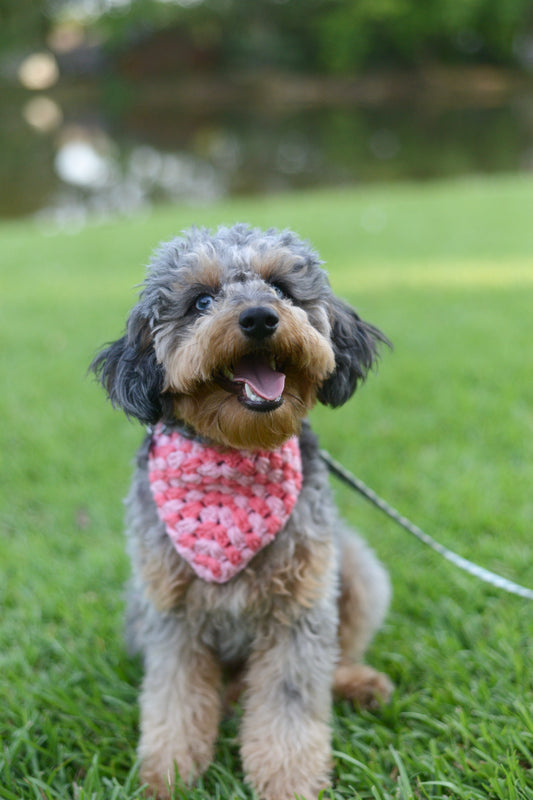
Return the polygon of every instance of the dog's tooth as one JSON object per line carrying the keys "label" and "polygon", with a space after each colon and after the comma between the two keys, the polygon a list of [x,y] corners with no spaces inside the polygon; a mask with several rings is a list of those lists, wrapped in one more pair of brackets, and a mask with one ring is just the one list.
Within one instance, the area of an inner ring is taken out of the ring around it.
{"label": "dog's tooth", "polygon": [[259,397],[251,388],[248,383],[245,382],[244,385],[245,393],[248,399],[254,402],[262,402],[262,398]]}

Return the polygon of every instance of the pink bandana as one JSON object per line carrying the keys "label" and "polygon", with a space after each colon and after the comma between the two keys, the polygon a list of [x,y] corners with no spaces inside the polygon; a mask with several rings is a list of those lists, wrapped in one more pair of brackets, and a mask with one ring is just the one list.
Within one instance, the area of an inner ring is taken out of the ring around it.
{"label": "pink bandana", "polygon": [[198,576],[207,581],[223,583],[235,576],[263,548],[270,543],[285,524],[295,505],[302,483],[301,457],[297,438],[292,438],[275,451],[218,450],[188,438],[176,431],[166,433],[159,423],[153,434],[148,460],[150,486],[159,514],[178,553],[191,564]]}

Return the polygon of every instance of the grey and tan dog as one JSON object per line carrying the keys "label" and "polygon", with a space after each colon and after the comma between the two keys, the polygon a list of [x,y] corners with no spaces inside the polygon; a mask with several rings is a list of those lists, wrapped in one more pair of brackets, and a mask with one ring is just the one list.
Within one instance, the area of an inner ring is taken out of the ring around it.
{"label": "grey and tan dog", "polygon": [[293,800],[295,793],[311,800],[328,784],[331,766],[330,727],[332,691],[366,705],[388,697],[392,688],[388,678],[362,663],[364,652],[386,613],[390,592],[387,574],[369,548],[339,520],[315,438],[304,418],[317,400],[334,408],[346,402],[372,365],[384,336],[333,294],[317,254],[292,232],[254,229],[239,225],[214,232],[195,228],[161,246],[153,258],[138,301],[129,316],[125,335],[98,355],[92,366],[113,402],[131,416],[217,452],[277,452],[292,437],[299,437],[303,482],[291,514],[272,540],[255,554],[247,566],[225,582],[205,581],[179,552],[160,516],[149,481],[150,433],[138,456],[137,467],[127,504],[129,547],[133,566],[128,615],[129,644],[144,656],[145,674],[141,697],[140,776],[160,798],[170,796],[177,771],[185,781],[195,779],[211,763],[224,698],[242,689],[241,757],[248,781],[263,800]]}

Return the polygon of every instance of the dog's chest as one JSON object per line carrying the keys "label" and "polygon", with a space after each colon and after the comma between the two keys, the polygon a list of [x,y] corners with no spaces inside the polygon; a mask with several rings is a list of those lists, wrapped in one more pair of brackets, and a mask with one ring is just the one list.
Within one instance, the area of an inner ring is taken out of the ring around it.
{"label": "dog's chest", "polygon": [[207,646],[216,653],[223,664],[234,664],[247,660],[256,630],[251,620],[241,615],[233,615],[228,609],[223,612],[211,615],[207,618],[203,631],[202,639]]}

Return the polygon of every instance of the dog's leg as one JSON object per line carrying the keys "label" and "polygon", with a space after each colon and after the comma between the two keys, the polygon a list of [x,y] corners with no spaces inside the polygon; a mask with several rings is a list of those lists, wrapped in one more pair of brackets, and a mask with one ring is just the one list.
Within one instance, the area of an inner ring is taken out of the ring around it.
{"label": "dog's leg", "polygon": [[262,800],[294,800],[295,793],[309,800],[315,800],[320,790],[328,785],[331,766],[330,744],[331,684],[337,654],[336,635],[337,619],[333,601],[330,608],[309,610],[292,629],[283,625],[274,626],[255,649],[249,661],[242,731],[242,760],[247,777]]}
{"label": "dog's leg", "polygon": [[361,539],[351,532],[343,531],[340,537],[340,563],[341,589],[339,599],[339,639],[341,657],[334,676],[334,692],[351,700],[359,706],[372,707],[390,697],[393,687],[387,676],[360,662],[374,634],[383,622],[390,599],[390,585],[387,573],[374,554]]}
{"label": "dog's leg", "polygon": [[190,632],[177,628],[164,641],[162,637],[146,651],[146,671],[140,700],[141,710],[141,736],[139,744],[139,756],[142,762],[141,777],[160,798],[169,798],[169,786],[173,786],[176,768],[184,782],[194,780],[211,763],[221,710],[220,693],[221,674],[219,666],[211,652],[192,637]]}

